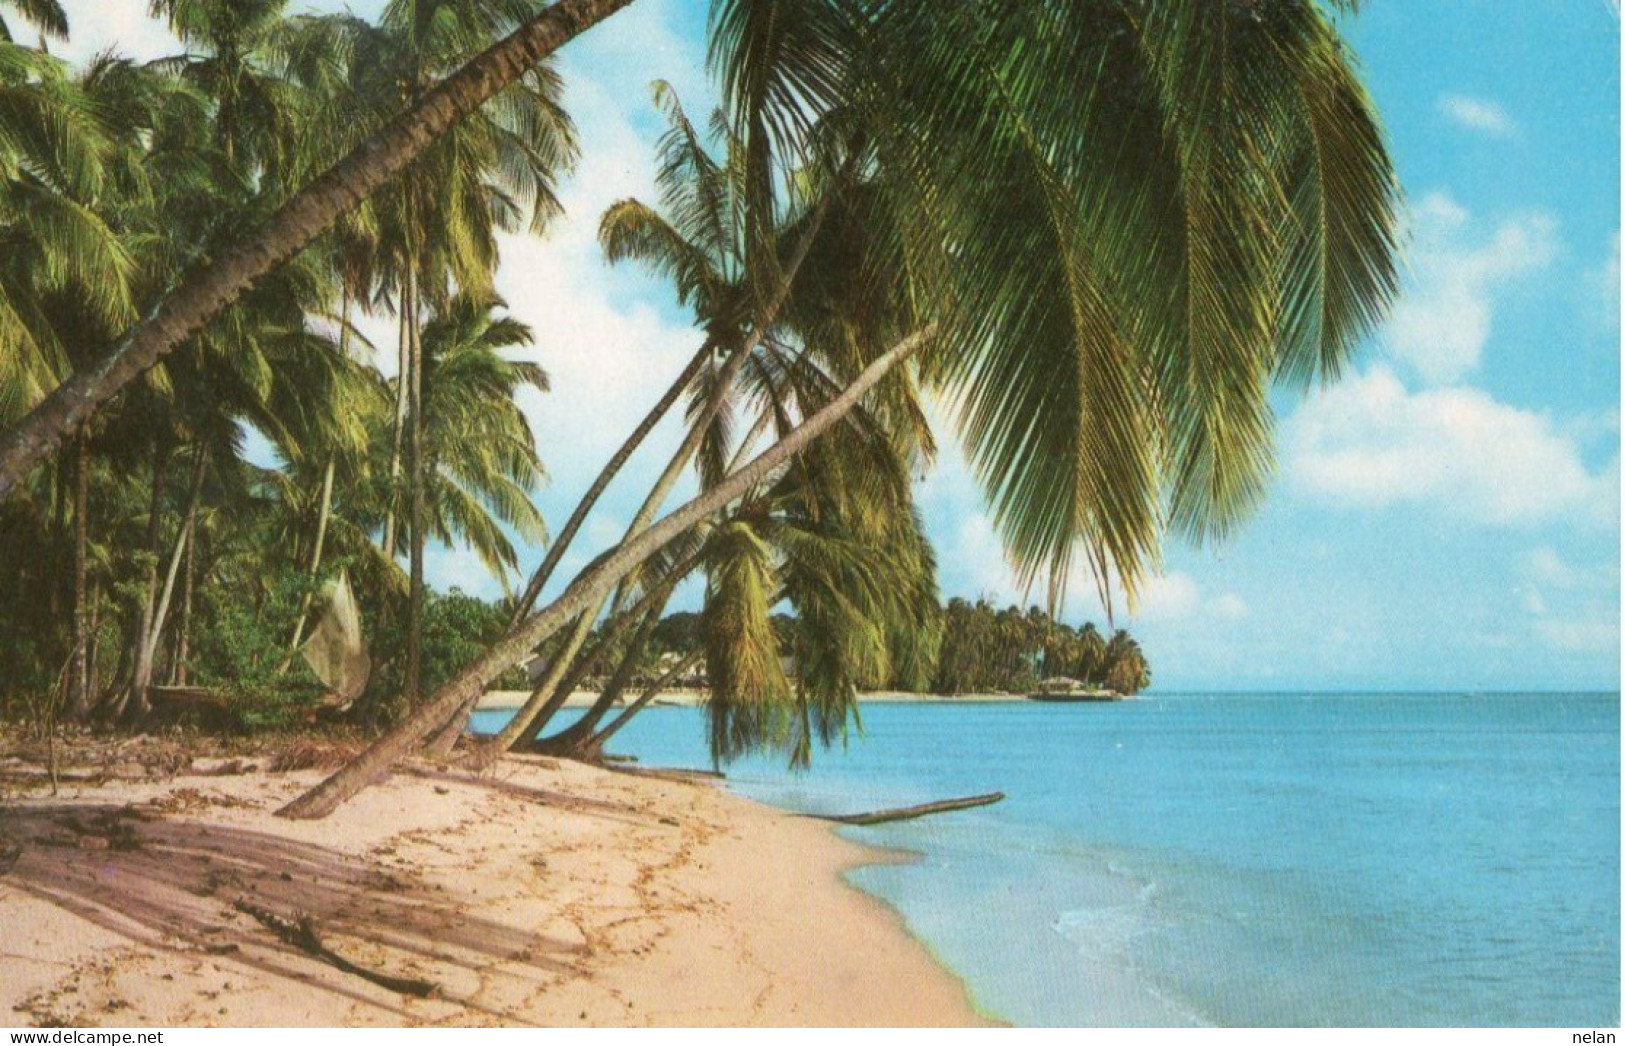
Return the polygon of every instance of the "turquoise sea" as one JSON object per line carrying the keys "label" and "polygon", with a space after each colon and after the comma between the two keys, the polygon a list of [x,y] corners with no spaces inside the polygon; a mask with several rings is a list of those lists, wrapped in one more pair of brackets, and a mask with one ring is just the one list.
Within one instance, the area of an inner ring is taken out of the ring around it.
{"label": "turquoise sea", "polygon": [[[1156,695],[1115,705],[866,704],[862,732],[800,774],[756,758],[729,768],[729,787],[744,795],[803,812],[851,812],[997,790],[1009,797],[999,805],[874,828],[841,829],[854,839],[918,852],[916,863],[859,868],[851,881],[893,905],[938,958],[965,979],[979,1008],[1018,1025],[1425,1026],[1608,1026],[1620,1022],[1620,702],[1618,694]],[[622,732],[617,750],[658,765],[706,766],[702,711],[653,707]],[[476,726],[489,730],[502,719],[482,712]]]}

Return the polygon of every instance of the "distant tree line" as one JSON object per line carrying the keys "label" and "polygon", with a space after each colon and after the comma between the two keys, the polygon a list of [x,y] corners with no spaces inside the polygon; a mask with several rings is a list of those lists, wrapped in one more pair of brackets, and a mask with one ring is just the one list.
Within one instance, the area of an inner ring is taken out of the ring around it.
{"label": "distant tree line", "polygon": [[1024,612],[1013,606],[997,609],[983,599],[973,604],[955,597],[944,609],[942,641],[930,688],[936,693],[949,694],[1030,691],[1043,679],[1060,676],[1069,677],[1093,687],[1103,687],[1129,696],[1151,685],[1150,667],[1139,644],[1126,630],[1116,629],[1107,640],[1092,622],[1076,628],[1056,620],[1035,605]]}
{"label": "distant tree line", "polygon": [[[911,667],[911,674],[865,679],[863,689],[938,693],[946,695],[1032,691],[1046,678],[1069,677],[1091,687],[1132,695],[1146,689],[1151,683],[1150,666],[1139,643],[1124,629],[1115,629],[1108,638],[1091,622],[1076,628],[1055,619],[1035,605],[1024,612],[1012,605],[999,610],[986,601],[952,598],[937,617],[934,638],[924,645],[936,655],[924,664]],[[652,631],[633,677],[643,684],[659,678],[666,669],[700,648],[704,640],[702,616],[688,611],[667,614]],[[792,668],[799,620],[780,612],[771,618],[781,655]],[[703,662],[685,678],[691,682],[703,679]]]}

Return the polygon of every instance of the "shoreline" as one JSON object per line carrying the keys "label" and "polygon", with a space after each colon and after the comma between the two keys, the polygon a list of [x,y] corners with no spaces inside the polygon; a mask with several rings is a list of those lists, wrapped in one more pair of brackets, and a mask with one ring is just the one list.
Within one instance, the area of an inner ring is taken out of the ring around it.
{"label": "shoreline", "polygon": [[[189,775],[117,781],[9,800],[0,817],[0,907],[7,911],[8,943],[0,958],[0,1007],[17,1022],[74,1026],[861,1025],[986,1025],[963,983],[909,932],[901,912],[847,881],[851,869],[912,856],[844,839],[828,826],[697,781],[665,779],[516,756],[477,776],[411,764],[318,823],[277,820],[271,811],[323,776],[319,770],[276,773],[199,759]],[[364,969],[436,983],[434,997],[410,998],[338,969],[274,936],[248,908],[290,919],[308,916],[323,945]]]}
{"label": "shoreline", "polygon": [[[1021,703],[1029,700],[1025,694],[970,694],[958,696],[892,691],[861,693],[858,698],[860,704],[950,704]],[[531,695],[527,690],[491,690],[482,695],[475,710],[512,710],[523,706]],[[651,700],[651,705],[691,707],[704,705],[707,691],[696,689],[673,689],[658,693]],[[599,696],[598,691],[577,689],[566,698],[563,708],[581,708],[591,706]],[[616,708],[628,703],[623,699]]]}

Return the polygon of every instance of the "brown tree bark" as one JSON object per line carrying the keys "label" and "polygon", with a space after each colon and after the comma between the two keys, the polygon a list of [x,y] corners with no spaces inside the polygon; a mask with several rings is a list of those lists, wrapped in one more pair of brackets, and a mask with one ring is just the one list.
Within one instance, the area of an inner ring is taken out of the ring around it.
{"label": "brown tree bark", "polygon": [[604,598],[616,584],[666,544],[767,477],[775,469],[803,451],[817,437],[844,418],[889,371],[925,346],[935,336],[935,324],[909,335],[867,367],[843,393],[713,489],[685,504],[600,560],[597,566],[584,572],[555,600],[486,651],[363,753],[315,787],[277,811],[279,816],[300,819],[320,818],[388,772],[395,761],[418,746],[429,733],[446,722],[453,712],[550,636]]}
{"label": "brown tree bark", "polygon": [[452,74],[294,196],[263,225],[183,279],[148,318],[126,333],[109,353],[61,385],[0,440],[0,501],[10,497],[29,471],[112,396],[160,360],[256,282],[280,266],[412,162],[453,124],[472,112],[566,42],[627,6],[633,0],[560,0]]}

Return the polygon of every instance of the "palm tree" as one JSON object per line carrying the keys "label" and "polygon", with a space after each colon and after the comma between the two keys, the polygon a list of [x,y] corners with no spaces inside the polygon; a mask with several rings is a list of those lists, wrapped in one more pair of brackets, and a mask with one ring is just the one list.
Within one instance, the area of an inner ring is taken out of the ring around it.
{"label": "palm tree", "polygon": [[1087,623],[1081,631],[1079,638],[1079,649],[1073,673],[1082,681],[1092,686],[1104,685],[1108,664],[1108,652],[1106,643],[1093,623]]}
{"label": "palm tree", "polygon": [[1149,666],[1138,643],[1123,630],[1117,630],[1107,645],[1104,683],[1110,689],[1125,696],[1131,696],[1149,687],[1151,682]]}
{"label": "palm tree", "polygon": [[[1047,576],[1054,597],[1080,555],[1100,575],[1113,569],[1131,593],[1153,559],[1165,500],[1174,532],[1201,539],[1228,533],[1256,500],[1269,464],[1269,388],[1334,375],[1392,292],[1392,181],[1379,136],[1327,12],[1307,0],[1255,10],[1198,3],[1048,6],[995,4],[866,6],[731,0],[719,4],[712,28],[733,130],[749,154],[768,159],[815,153],[818,127],[843,122],[869,144],[864,172],[898,236],[901,276],[922,308],[914,329],[860,370],[844,393],[759,459],[669,518],[697,522],[729,503],[835,423],[899,363],[931,345],[918,376],[960,397],[962,429],[1013,559],[1029,582]],[[566,0],[424,98],[435,118],[394,124],[379,146],[298,196],[237,250],[190,280],[106,362],[63,384],[0,448],[0,482],[9,486],[77,419],[270,268],[329,226],[350,203],[400,168],[454,116],[453,98],[481,101],[504,83],[483,76],[545,38],[560,39],[617,5]],[[552,609],[575,601],[578,614],[655,546],[634,538],[513,637],[524,648],[558,627]],[[759,161],[746,179],[746,243],[766,243],[779,223],[768,195],[783,171]],[[512,652],[505,643],[452,686],[466,689]],[[786,285],[766,262],[750,278],[763,288]]]}
{"label": "palm tree", "polygon": [[14,10],[21,20],[33,26],[44,36],[66,39],[69,33],[68,19],[58,0],[6,0],[0,7],[0,43],[12,43],[15,39],[14,32],[6,20],[4,9],[8,7]]}
{"label": "palm tree", "polygon": [[[1393,176],[1367,100],[1326,11],[1307,0],[1259,9],[1173,2],[1146,9],[1113,5],[890,5],[884,17],[853,26],[823,4],[767,5],[738,0],[719,5],[712,41],[735,125],[792,141],[838,110],[852,113],[875,144],[875,178],[901,229],[909,280],[935,315],[873,363],[846,391],[861,394],[899,362],[931,344],[925,376],[961,399],[961,427],[1013,561],[1028,581],[1046,573],[1056,598],[1076,557],[1117,575],[1132,596],[1154,553],[1165,495],[1175,532],[1201,539],[1229,532],[1256,501],[1269,466],[1270,386],[1333,378],[1393,294]],[[444,690],[424,712],[288,813],[317,814],[404,749],[497,671],[579,611],[666,538],[715,510],[836,422],[857,400],[845,394],[743,470],[619,549]]]}
{"label": "palm tree", "polygon": [[116,350],[98,364],[63,383],[0,440],[0,499],[8,498],[27,472],[102,404],[179,345],[204,322],[267,273],[279,267],[410,164],[452,126],[533,69],[537,62],[577,35],[626,6],[632,0],[563,0],[546,8],[431,89],[352,150],[337,165],[293,195],[277,211],[210,264],[179,283],[153,316],[127,331]]}

